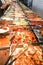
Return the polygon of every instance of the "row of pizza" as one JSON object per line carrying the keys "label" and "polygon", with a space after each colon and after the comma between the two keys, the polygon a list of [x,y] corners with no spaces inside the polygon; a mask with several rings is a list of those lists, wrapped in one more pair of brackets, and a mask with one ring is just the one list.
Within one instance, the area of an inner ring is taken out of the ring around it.
{"label": "row of pizza", "polygon": [[[17,2],[15,3],[8,8],[8,9],[5,13],[1,18],[0,23],[0,31],[2,30],[4,32],[0,32],[0,48],[1,47],[11,46],[9,45],[13,46],[11,48],[11,50],[10,49],[9,47],[9,49],[1,50],[0,51],[0,65],[4,65],[6,61],[9,56],[9,54],[12,52],[10,52],[12,49],[13,51],[13,49],[15,46],[16,43],[18,46],[15,50],[13,54],[13,58],[11,59],[13,59],[18,55],[26,48],[29,48],[23,53],[22,54],[18,59],[17,57],[17,59],[14,63],[14,65],[43,65],[43,60],[42,55],[43,57],[42,48],[40,45],[36,45],[36,46],[34,45],[38,42],[39,44],[37,37],[34,32],[33,30],[34,26],[33,27],[33,29],[30,25],[30,22],[32,21],[31,25],[35,25],[33,23],[33,22],[37,25],[38,24],[39,25],[39,23],[35,23],[36,21],[35,17],[36,18],[37,18],[37,21],[41,22],[40,21],[42,22],[42,26],[43,24],[43,19],[39,17],[38,19],[38,17],[39,16],[35,14],[29,9],[23,5],[22,5],[24,9],[23,9],[26,13],[26,17],[23,11],[22,10],[22,9],[18,3]],[[42,30],[40,33],[42,36],[43,37],[43,28],[40,28],[40,30]],[[28,18],[30,21],[27,21],[27,17]],[[35,28],[38,27],[38,26],[35,26]]]}

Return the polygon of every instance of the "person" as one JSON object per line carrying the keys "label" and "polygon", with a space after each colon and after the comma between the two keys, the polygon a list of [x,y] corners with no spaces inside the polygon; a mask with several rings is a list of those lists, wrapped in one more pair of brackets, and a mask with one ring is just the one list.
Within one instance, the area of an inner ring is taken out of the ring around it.
{"label": "person", "polygon": [[5,0],[0,0],[0,18],[2,16],[9,6],[10,5],[14,3],[12,1],[7,3],[8,2],[3,1]]}
{"label": "person", "polygon": [[24,0],[24,4],[31,9],[32,9],[32,4],[33,0]]}
{"label": "person", "polygon": [[2,1],[0,0],[0,17],[3,15],[4,11],[2,8]]}
{"label": "person", "polygon": [[32,4],[33,0],[29,0],[27,1],[27,5],[31,10],[32,8]]}

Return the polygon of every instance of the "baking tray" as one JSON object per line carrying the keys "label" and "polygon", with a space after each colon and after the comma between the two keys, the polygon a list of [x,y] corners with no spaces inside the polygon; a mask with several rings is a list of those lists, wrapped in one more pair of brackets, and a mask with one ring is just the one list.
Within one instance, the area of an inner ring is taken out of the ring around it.
{"label": "baking tray", "polygon": [[[37,37],[39,41],[39,42],[43,42],[43,26],[39,25],[40,26],[32,26],[32,28]],[[42,29],[42,33],[41,31]]]}
{"label": "baking tray", "polygon": [[38,26],[39,25],[43,26],[43,19],[39,21],[30,21],[31,24],[34,25]]}
{"label": "baking tray", "polygon": [[[36,43],[38,40],[35,34],[29,25],[28,27],[27,25],[27,29],[26,26],[16,26],[16,24],[12,30],[11,34],[11,38],[12,36],[11,43],[14,38],[16,34],[17,36],[18,32],[19,34],[23,32],[23,31],[32,32],[32,34],[34,34],[36,41],[37,39]],[[11,26],[11,28],[12,28],[12,27]],[[15,27],[16,27],[16,28],[15,29]],[[18,28],[17,29],[17,27],[18,27]],[[24,28],[23,29],[23,27],[24,27]]]}
{"label": "baking tray", "polygon": [[9,48],[10,44],[10,34],[6,33],[8,34],[2,34],[0,37],[0,49]]}
{"label": "baking tray", "polygon": [[[13,58],[12,59],[14,59],[16,57],[16,53],[19,53],[20,54],[21,51],[23,51],[23,48],[25,48],[25,46],[29,48],[31,47],[31,49],[33,49],[32,47],[34,47],[35,50],[35,47],[37,48],[36,52],[41,52],[41,54],[42,54],[42,47],[40,45],[37,45],[38,46],[30,44],[27,45],[27,44],[21,45],[19,44],[17,45],[16,50],[14,51],[14,53],[13,53]],[[16,46],[15,44],[13,44],[11,45],[11,53],[13,49]],[[41,58],[39,61],[43,62],[41,59],[42,59],[42,55],[40,56]],[[15,62],[17,62],[17,60],[16,61],[14,61],[14,63],[12,63],[12,65],[15,65]],[[25,53],[24,53],[20,57],[23,55],[24,57]],[[29,55],[31,55],[31,53],[28,53]],[[38,61],[37,59],[34,60]],[[32,56],[34,53],[32,53]],[[27,55],[27,57],[29,56]],[[33,51],[35,52],[34,50]],[[31,47],[31,46],[33,46]],[[38,49],[38,48],[40,48]],[[39,49],[41,49],[39,50]],[[28,47],[29,46],[29,47]],[[17,51],[18,51],[18,52]],[[30,57],[31,58],[31,57]],[[19,58],[18,58],[19,59]],[[24,58],[23,58],[24,59]],[[33,60],[33,59],[32,60]]]}
{"label": "baking tray", "polygon": [[7,59],[10,54],[10,48],[1,48],[0,51],[0,65],[4,65],[4,63],[5,63]]}

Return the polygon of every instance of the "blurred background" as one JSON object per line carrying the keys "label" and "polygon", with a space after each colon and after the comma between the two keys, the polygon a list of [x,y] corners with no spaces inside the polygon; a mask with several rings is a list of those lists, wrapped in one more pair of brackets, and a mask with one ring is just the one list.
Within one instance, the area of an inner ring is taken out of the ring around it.
{"label": "blurred background", "polygon": [[31,9],[36,13],[43,18],[43,0],[18,0],[20,1],[25,4],[25,5]]}

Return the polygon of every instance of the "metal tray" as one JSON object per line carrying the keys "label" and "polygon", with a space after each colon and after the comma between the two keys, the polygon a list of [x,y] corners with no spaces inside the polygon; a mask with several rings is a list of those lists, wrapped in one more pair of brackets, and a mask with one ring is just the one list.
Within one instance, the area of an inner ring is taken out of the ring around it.
{"label": "metal tray", "polygon": [[32,26],[32,28],[37,37],[39,41],[39,42],[43,42],[43,35],[41,35],[41,29],[43,29],[43,26]]}

